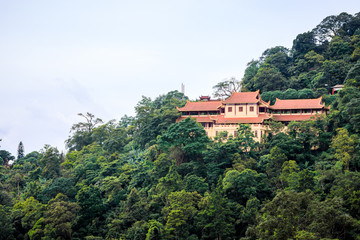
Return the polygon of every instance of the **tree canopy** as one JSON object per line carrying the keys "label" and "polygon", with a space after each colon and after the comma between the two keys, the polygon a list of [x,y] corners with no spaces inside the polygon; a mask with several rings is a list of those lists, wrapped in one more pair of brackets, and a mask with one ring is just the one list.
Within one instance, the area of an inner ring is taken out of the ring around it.
{"label": "tree canopy", "polygon": [[[252,60],[248,65],[241,83],[241,91],[261,90],[263,100],[313,98],[322,96],[326,103],[331,105],[329,115],[300,122],[290,122],[285,125],[272,119],[265,123],[271,132],[259,142],[255,141],[251,127],[246,124],[239,124],[236,137],[222,135],[213,139],[208,138],[202,125],[189,117],[179,122],[179,113],[176,107],[184,107],[188,98],[178,91],[172,91],[153,99],[143,96],[135,107],[135,116],[124,116],[119,120],[111,120],[104,122],[91,113],[80,114],[82,121],[74,124],[66,141],[68,151],[64,153],[47,144],[42,149],[25,154],[23,146],[19,144],[16,160],[9,151],[0,148],[0,239],[12,240],[21,239],[128,239],[136,240],[185,239],[221,240],[232,239],[332,239],[347,240],[358,239],[360,234],[360,26],[360,15],[343,13],[336,16],[329,16],[312,30],[298,35],[294,40],[291,50],[281,46],[266,49],[258,60]],[[218,83],[214,88],[221,98],[239,90],[240,84],[235,78]],[[328,87],[344,83],[344,88],[337,94],[330,97]]]}

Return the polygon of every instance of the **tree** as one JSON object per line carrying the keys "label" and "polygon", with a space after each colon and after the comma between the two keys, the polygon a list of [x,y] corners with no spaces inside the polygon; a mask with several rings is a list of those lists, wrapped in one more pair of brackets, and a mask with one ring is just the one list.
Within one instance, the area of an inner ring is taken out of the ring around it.
{"label": "tree", "polygon": [[267,155],[267,159],[268,163],[266,165],[266,173],[269,178],[270,179],[274,182],[277,188],[281,188],[279,178],[281,172],[281,168],[287,159],[286,155],[283,153],[279,147],[275,146],[276,147],[272,148],[269,155]]}
{"label": "tree", "polygon": [[199,194],[195,192],[187,192],[184,190],[177,192],[173,192],[167,197],[168,205],[164,210],[166,214],[166,227],[167,231],[174,233],[176,239],[185,239],[185,237],[190,235],[189,233],[191,226],[193,226],[194,217],[198,211],[197,206],[201,198]]}
{"label": "tree", "polygon": [[86,186],[80,189],[77,194],[76,197],[77,202],[80,207],[79,214],[76,225],[76,229],[82,234],[87,235],[94,233],[90,230],[96,230],[96,226],[97,222],[96,219],[100,218],[103,214],[105,207],[103,203],[102,196],[101,192],[99,188],[91,185],[92,186]]}
{"label": "tree", "polygon": [[357,135],[353,135],[349,136],[349,133],[347,129],[343,128],[339,128],[338,130],[337,128],[337,134],[333,139],[331,145],[331,146],[335,151],[335,156],[341,163],[344,168],[344,169],[348,170],[350,166],[352,166],[356,168],[359,167],[358,158],[356,150],[356,146],[358,146],[360,142],[359,138]]}
{"label": "tree", "polygon": [[346,85],[349,87],[360,87],[360,61],[358,61],[348,72],[346,78]]}
{"label": "tree", "polygon": [[135,125],[136,129],[134,134],[134,138],[135,142],[138,146],[142,148],[149,147],[156,143],[157,137],[165,132],[170,125],[176,122],[176,120],[180,115],[176,107],[181,107],[185,105],[188,98],[182,93],[176,91],[172,91],[164,95],[161,95],[153,101],[148,97],[143,96],[142,100],[138,102],[137,106],[135,107],[136,115]]}
{"label": "tree", "polygon": [[75,184],[73,180],[74,179],[68,178],[59,177],[54,179],[47,185],[42,189],[40,195],[39,193],[38,199],[42,201],[44,203],[46,203],[57,196],[60,193],[66,196],[72,200],[74,200],[77,192],[76,191],[74,186]]}
{"label": "tree", "polygon": [[200,210],[195,218],[196,220],[196,224],[201,231],[202,239],[215,239],[219,240],[224,239],[234,239],[230,238],[235,234],[233,222],[234,220],[232,216],[230,207],[228,205],[227,199],[224,195],[221,185],[214,190],[210,193],[206,193],[199,203]]}
{"label": "tree", "polygon": [[336,16],[337,15],[332,15],[327,17],[318,25],[311,31],[313,31],[318,42],[321,43],[329,42],[334,36],[340,36],[345,34],[344,29],[343,31],[343,26],[351,21],[353,16],[344,12],[340,14]]}
{"label": "tree", "polygon": [[11,155],[11,153],[5,150],[0,150],[0,163],[2,159],[2,161],[4,165],[8,165],[10,161],[14,160],[15,158],[15,157]]}
{"label": "tree", "polygon": [[75,150],[79,151],[80,150],[85,146],[90,144],[94,141],[92,137],[92,130],[99,124],[103,122],[100,118],[95,118],[95,116],[88,112],[86,114],[80,113],[77,114],[85,119],[85,121],[84,122],[80,122],[72,126],[70,133],[74,133],[65,141],[67,147],[70,151]]}
{"label": "tree", "polygon": [[315,36],[313,32],[309,31],[310,32],[307,32],[297,35],[297,37],[293,40],[292,53],[293,54],[295,59],[297,59],[301,58],[307,53],[312,50],[313,50],[317,47],[316,45],[316,41]]}
{"label": "tree", "polygon": [[45,145],[41,152],[42,157],[39,161],[39,163],[42,169],[42,176],[48,179],[54,178],[60,176],[60,165],[62,161],[62,157],[57,148],[52,147],[49,145]]}
{"label": "tree", "polygon": [[233,92],[240,92],[241,88],[241,82],[240,82],[233,77],[228,80],[225,80],[217,84],[212,88],[215,90],[214,95],[214,97],[226,98],[231,96]]}
{"label": "tree", "polygon": [[17,159],[20,159],[24,157],[25,155],[24,146],[22,142],[21,140],[18,146],[17,153]]}
{"label": "tree", "polygon": [[144,221],[148,220],[147,219],[148,213],[149,211],[148,206],[146,200],[141,194],[141,192],[138,192],[136,188],[132,188],[129,194],[128,194],[121,213],[119,217],[122,228],[122,230],[125,230],[129,228],[137,222]]}
{"label": "tree", "polygon": [[127,123],[121,123],[115,124],[115,120],[113,120],[94,128],[92,131],[91,136],[94,142],[95,142],[101,146],[110,153],[119,152],[124,152],[124,148],[132,139],[131,126],[124,127]]}
{"label": "tree", "polygon": [[206,148],[207,143],[210,141],[203,127],[199,125],[196,121],[190,118],[187,118],[177,123],[172,124],[164,134],[159,138],[158,142],[160,147],[166,151],[174,151],[178,150],[181,154],[176,160],[179,166],[184,160],[186,161],[198,158]]}
{"label": "tree", "polygon": [[187,175],[184,180],[185,180],[186,185],[185,190],[189,192],[195,192],[195,191],[203,195],[209,188],[207,183],[206,183],[204,178],[194,175]]}
{"label": "tree", "polygon": [[0,238],[4,240],[13,240],[14,238],[13,236],[14,228],[10,220],[9,213],[9,209],[2,205],[0,205]]}
{"label": "tree", "polygon": [[159,222],[155,220],[150,220],[149,223],[149,227],[148,231],[146,235],[146,239],[144,240],[159,240],[163,239],[164,231],[164,225]]}
{"label": "tree", "polygon": [[45,213],[44,223],[46,224],[44,231],[45,238],[63,240],[72,239],[72,227],[76,220],[77,212],[80,208],[78,204],[76,203],[69,202],[67,197],[63,194],[59,193],[55,198],[50,200],[47,206],[47,209]]}
{"label": "tree", "polygon": [[344,39],[338,36],[335,36],[331,41],[327,49],[327,53],[331,59],[342,59],[345,57],[349,56],[353,51],[353,49],[348,41],[344,41]]}
{"label": "tree", "polygon": [[290,63],[289,50],[283,47],[277,47],[273,48],[266,51],[266,59],[264,63],[266,65],[270,65],[279,70],[283,76],[288,77],[288,68]]}
{"label": "tree", "polygon": [[14,205],[13,210],[11,215],[12,219],[12,223],[13,221],[16,228],[16,232],[20,235],[25,235],[24,237],[29,234],[29,232],[43,216],[45,210],[44,205],[39,202],[39,201],[32,197],[30,197],[24,201],[20,201]]}
{"label": "tree", "polygon": [[257,222],[255,226],[248,230],[247,234],[257,239],[274,239],[284,240],[293,238],[298,230],[304,229],[307,220],[303,217],[306,213],[307,207],[314,198],[314,194],[310,192],[297,193],[293,191],[281,191],[275,196],[273,200],[265,204],[257,216]]}
{"label": "tree", "polygon": [[255,197],[264,198],[266,190],[263,182],[265,178],[265,174],[260,173],[260,174],[253,170],[246,169],[240,173],[235,170],[231,170],[226,173],[224,178],[222,182],[224,190],[228,198],[241,204],[245,204],[248,199],[252,196],[257,196]]}
{"label": "tree", "polygon": [[258,89],[255,89],[254,84],[253,78],[257,73],[259,69],[262,64],[258,61],[252,60],[247,64],[247,68],[245,70],[244,76],[242,79],[242,91],[255,91]]}
{"label": "tree", "polygon": [[253,79],[254,83],[254,88],[256,89],[260,89],[260,91],[269,91],[280,90],[284,90],[288,87],[288,83],[284,77],[278,69],[270,65],[265,65],[261,68],[260,68],[256,75],[255,75]]}
{"label": "tree", "polygon": [[327,238],[346,239],[357,239],[358,235],[360,232],[359,228],[360,226],[359,221],[351,217],[343,207],[343,202],[341,198],[336,197],[331,199],[327,199],[323,202],[317,201],[313,201],[309,204],[307,212],[305,217],[309,219],[309,225],[305,228],[310,232],[316,233],[317,237],[322,239]]}

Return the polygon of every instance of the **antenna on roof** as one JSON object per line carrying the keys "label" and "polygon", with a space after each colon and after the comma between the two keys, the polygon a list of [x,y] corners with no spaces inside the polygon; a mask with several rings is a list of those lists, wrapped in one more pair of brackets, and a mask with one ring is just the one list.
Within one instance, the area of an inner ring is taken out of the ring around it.
{"label": "antenna on roof", "polygon": [[181,87],[181,94],[182,92],[185,96],[185,86],[182,82]]}

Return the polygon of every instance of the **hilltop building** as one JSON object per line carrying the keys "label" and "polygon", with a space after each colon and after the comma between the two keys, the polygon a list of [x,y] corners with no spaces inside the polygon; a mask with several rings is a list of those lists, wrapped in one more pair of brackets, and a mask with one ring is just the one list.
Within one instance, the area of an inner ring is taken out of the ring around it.
{"label": "hilltop building", "polygon": [[249,124],[254,134],[256,140],[260,141],[265,134],[269,131],[264,121],[272,118],[287,125],[291,121],[304,121],[316,116],[318,114],[326,114],[329,109],[324,104],[321,97],[316,99],[302,99],[284,100],[276,99],[275,105],[270,105],[270,102],[266,102],[262,100],[259,90],[255,92],[234,92],[227,100],[211,100],[210,97],[204,96],[200,97],[201,101],[197,102],[192,102],[188,101],[184,107],[177,109],[181,113],[178,122],[188,117],[192,118],[203,125],[209,137],[215,137],[219,132],[224,131],[233,136],[237,135],[237,128],[239,124]]}
{"label": "hilltop building", "polygon": [[336,94],[343,88],[344,88],[344,85],[336,85],[332,87],[331,88],[331,95],[335,95]]}

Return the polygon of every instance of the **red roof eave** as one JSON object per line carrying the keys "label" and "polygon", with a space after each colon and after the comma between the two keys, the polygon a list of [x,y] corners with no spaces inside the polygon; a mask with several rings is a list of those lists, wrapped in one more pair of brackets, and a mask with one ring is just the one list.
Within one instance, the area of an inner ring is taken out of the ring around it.
{"label": "red roof eave", "polygon": [[222,105],[222,101],[211,101],[207,102],[187,102],[185,106],[181,108],[178,108],[178,111],[184,112],[185,111],[218,111],[219,109]]}
{"label": "red roof eave", "polygon": [[218,120],[215,122],[220,123],[263,123],[264,120],[270,119],[270,116],[267,114],[262,114],[257,117],[251,117],[243,118],[245,117],[233,118],[226,118],[222,116],[219,116]]}

